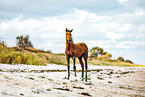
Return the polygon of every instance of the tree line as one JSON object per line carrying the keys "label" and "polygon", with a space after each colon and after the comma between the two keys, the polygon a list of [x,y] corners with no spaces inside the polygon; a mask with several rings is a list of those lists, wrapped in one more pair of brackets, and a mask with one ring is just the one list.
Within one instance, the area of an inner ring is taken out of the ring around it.
{"label": "tree line", "polygon": [[[106,52],[104,52],[103,48],[96,47],[92,47],[94,48],[90,49],[90,57],[92,58],[100,56],[98,55],[104,55],[108,53]],[[112,56],[111,53],[110,55],[109,53],[111,59]]]}
{"label": "tree line", "polygon": [[[104,53],[104,49],[99,47],[92,47],[94,48],[90,49],[89,53],[90,51],[90,58],[97,58],[97,57],[105,55],[104,59],[105,58],[107,58],[111,59],[112,55],[112,54],[105,52]],[[124,58],[122,57],[118,57],[116,61],[121,62],[125,62],[132,63],[132,64],[134,63],[130,60],[124,60]]]}

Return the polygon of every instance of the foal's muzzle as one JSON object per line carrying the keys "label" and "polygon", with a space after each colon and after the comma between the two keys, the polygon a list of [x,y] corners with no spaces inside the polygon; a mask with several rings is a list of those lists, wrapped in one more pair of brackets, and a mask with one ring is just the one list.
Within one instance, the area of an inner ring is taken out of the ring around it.
{"label": "foal's muzzle", "polygon": [[71,41],[70,39],[67,40],[69,44]]}

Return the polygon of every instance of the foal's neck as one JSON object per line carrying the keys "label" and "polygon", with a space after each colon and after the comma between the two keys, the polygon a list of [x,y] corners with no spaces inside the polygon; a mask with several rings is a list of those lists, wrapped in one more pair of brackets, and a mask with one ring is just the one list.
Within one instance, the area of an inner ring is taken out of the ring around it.
{"label": "foal's neck", "polygon": [[74,45],[73,41],[67,42],[66,40],[66,47],[68,51],[69,51],[72,46]]}

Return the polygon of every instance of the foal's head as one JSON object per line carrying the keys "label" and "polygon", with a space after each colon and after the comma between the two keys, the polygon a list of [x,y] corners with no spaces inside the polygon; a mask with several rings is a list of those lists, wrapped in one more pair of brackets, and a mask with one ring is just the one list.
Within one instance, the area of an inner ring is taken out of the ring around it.
{"label": "foal's head", "polygon": [[71,34],[72,36],[71,32],[74,30],[72,29],[73,30],[68,30],[66,27],[66,40],[69,44],[70,40],[71,42],[72,40]]}

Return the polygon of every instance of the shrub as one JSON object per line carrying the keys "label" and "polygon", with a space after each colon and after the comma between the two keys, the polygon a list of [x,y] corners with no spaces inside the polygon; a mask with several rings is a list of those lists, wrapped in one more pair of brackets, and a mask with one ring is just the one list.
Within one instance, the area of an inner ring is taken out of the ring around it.
{"label": "shrub", "polygon": [[98,47],[94,47],[91,49],[90,49],[89,53],[90,51],[90,56],[91,58],[98,57],[98,55],[101,55],[103,51],[103,49]]}
{"label": "shrub", "polygon": [[101,55],[103,55],[107,54],[107,52],[102,52]]}
{"label": "shrub", "polygon": [[123,57],[119,57],[118,56],[117,61],[121,62],[119,61],[124,61],[124,58]]}
{"label": "shrub", "polygon": [[104,55],[107,57],[110,58],[112,57],[112,55],[108,53]]}
{"label": "shrub", "polygon": [[33,46],[30,40],[29,39],[29,35],[24,35],[26,36],[20,35],[22,36],[18,36],[16,37],[17,41],[15,42],[17,42],[17,46],[24,47],[33,47]]}
{"label": "shrub", "polygon": [[134,63],[130,60],[125,60],[125,62],[133,64]]}

